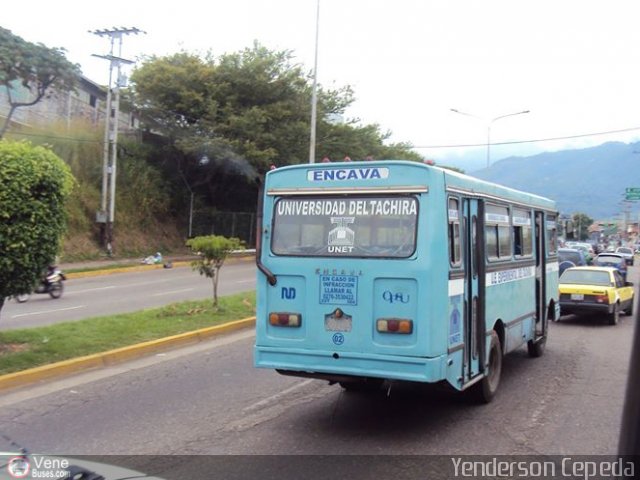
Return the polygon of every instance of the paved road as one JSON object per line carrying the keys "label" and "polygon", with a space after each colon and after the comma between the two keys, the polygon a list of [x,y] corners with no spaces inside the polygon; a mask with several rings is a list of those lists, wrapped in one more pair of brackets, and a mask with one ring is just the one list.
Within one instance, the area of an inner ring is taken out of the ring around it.
{"label": "paved road", "polygon": [[[252,368],[253,330],[244,331],[198,346],[173,352],[0,397],[0,430],[19,444],[28,446],[34,451],[71,455],[90,454],[220,455],[351,454],[356,455],[493,454],[614,454],[617,446],[633,325],[631,317],[624,317],[618,326],[574,319],[551,325],[549,342],[544,357],[531,360],[523,348],[506,358],[499,394],[488,406],[473,406],[450,394],[414,387],[396,387],[389,396],[349,394],[322,381],[282,377],[271,371]],[[147,471],[154,459],[138,456],[138,464],[128,465]],[[293,478],[284,464],[280,478]],[[164,466],[173,468],[184,459],[177,458]],[[233,468],[247,462],[241,459]]]}
{"label": "paved road", "polygon": [[[385,455],[464,454],[612,454],[616,453],[635,319],[623,316],[619,325],[610,327],[606,322],[569,316],[551,325],[546,352],[540,359],[529,359],[525,347],[505,358],[501,388],[493,404],[476,407],[449,393],[413,386],[395,386],[388,395],[354,395],[321,381],[279,376],[274,371],[252,368],[253,330],[242,331],[210,342],[0,396],[0,431],[33,450],[67,455],[136,454],[174,455],[199,454],[323,454]],[[152,461],[141,457],[138,462]]]}
{"label": "paved road", "polygon": [[[169,478],[210,478],[213,467],[221,478],[325,478],[335,465],[345,463],[344,457],[278,457],[282,455],[356,455],[346,460],[350,478],[374,478],[373,467],[378,478],[438,478],[425,469],[425,457],[404,457],[408,455],[497,455],[573,455],[616,454],[635,320],[624,315],[619,325],[610,327],[606,322],[569,316],[552,325],[545,355],[537,359],[529,358],[524,347],[505,358],[500,389],[493,403],[483,406],[470,405],[458,396],[429,388],[401,385],[376,395],[351,394],[321,381],[279,376],[274,371],[253,368],[254,330],[246,330],[202,344],[10,393],[0,397],[0,432],[32,450],[68,456],[119,454],[124,465]],[[191,454],[242,455],[238,457],[184,457]],[[633,280],[638,281],[638,267],[634,267]]]}
{"label": "paved road", "polygon": [[[67,280],[62,298],[55,300],[46,295],[32,295],[28,302],[19,304],[13,300],[6,302],[0,314],[0,330],[29,327],[51,324],[63,321],[77,320],[96,316],[127,312],[156,307],[179,301],[212,298],[212,281],[200,275],[189,267],[123,273]],[[253,259],[244,259],[236,262],[227,264],[222,267],[218,288],[218,295],[226,295],[255,289],[256,269]]]}

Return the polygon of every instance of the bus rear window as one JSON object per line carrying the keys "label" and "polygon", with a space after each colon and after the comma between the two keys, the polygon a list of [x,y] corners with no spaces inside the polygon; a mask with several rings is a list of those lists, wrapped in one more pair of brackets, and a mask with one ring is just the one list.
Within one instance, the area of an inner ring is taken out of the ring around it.
{"label": "bus rear window", "polygon": [[418,203],[415,197],[406,196],[371,197],[361,197],[281,198],[274,205],[274,219],[271,246],[272,252],[277,255],[292,256],[328,256],[394,258],[407,258],[415,253],[418,210]]}

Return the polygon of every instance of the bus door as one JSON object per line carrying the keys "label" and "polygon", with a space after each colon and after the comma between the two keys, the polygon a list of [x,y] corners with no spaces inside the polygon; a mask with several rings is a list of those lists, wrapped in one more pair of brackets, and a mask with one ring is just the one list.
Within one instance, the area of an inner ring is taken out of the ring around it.
{"label": "bus door", "polygon": [[538,337],[546,335],[547,324],[546,313],[546,257],[545,224],[544,213],[541,211],[535,211],[535,230],[534,234],[535,244],[535,256],[536,260],[535,269],[536,320],[535,335]]}
{"label": "bus door", "polygon": [[485,282],[483,277],[484,267],[484,250],[482,241],[483,235],[483,214],[482,201],[477,199],[465,199],[463,201],[463,212],[464,226],[463,233],[465,282],[464,289],[464,330],[465,334],[464,383],[468,382],[484,371],[484,363],[479,359],[483,358],[485,329],[484,324],[484,298],[483,291]]}

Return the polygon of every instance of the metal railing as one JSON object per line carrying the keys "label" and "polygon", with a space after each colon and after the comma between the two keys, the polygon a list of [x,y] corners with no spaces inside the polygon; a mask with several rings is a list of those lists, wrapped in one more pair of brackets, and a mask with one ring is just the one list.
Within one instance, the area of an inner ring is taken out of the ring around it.
{"label": "metal railing", "polygon": [[251,248],[255,247],[255,236],[256,214],[248,212],[227,212],[196,210],[193,215],[192,236],[211,235],[219,235],[227,237],[234,237],[238,238],[244,242],[247,248]]}

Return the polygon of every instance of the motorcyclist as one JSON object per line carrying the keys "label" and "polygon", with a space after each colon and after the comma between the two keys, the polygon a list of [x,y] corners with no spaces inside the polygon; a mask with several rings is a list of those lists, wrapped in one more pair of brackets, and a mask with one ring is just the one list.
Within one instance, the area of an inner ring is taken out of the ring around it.
{"label": "motorcyclist", "polygon": [[49,264],[46,268],[45,272],[43,276],[42,283],[46,286],[50,285],[50,278],[54,275],[58,274],[62,280],[66,280],[66,277],[62,271],[54,264]]}

